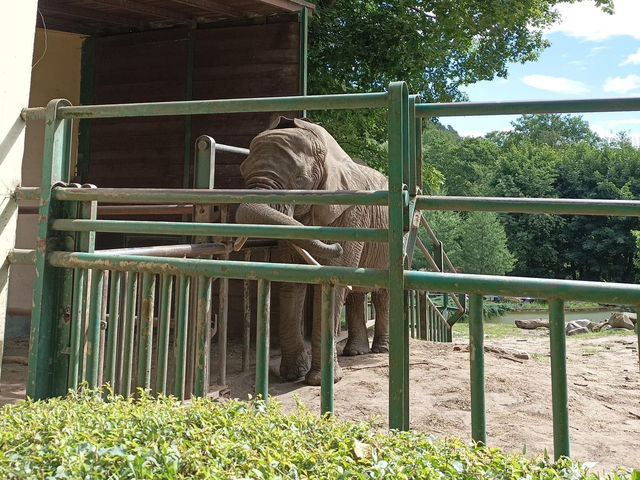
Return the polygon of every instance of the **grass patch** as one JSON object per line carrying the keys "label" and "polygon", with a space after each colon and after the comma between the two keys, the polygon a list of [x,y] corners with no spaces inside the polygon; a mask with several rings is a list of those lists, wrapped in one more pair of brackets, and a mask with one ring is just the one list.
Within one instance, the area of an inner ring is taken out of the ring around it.
{"label": "grass patch", "polygon": [[[533,334],[530,332],[516,327],[515,324],[497,323],[490,323],[484,322],[483,324],[484,332],[487,338],[494,339],[507,338],[511,337],[520,338],[530,338]],[[468,337],[469,326],[467,321],[459,322],[453,325],[452,329],[454,338],[463,337]]]}
{"label": "grass patch", "polygon": [[[597,479],[596,475],[588,473],[578,464],[565,460],[554,463],[544,458],[528,459],[520,455],[505,454],[498,449],[474,446],[455,439],[436,441],[426,435],[413,432],[376,433],[368,424],[342,421],[329,417],[320,418],[301,407],[296,415],[284,415],[277,403],[231,401],[222,403],[200,398],[187,405],[166,397],[155,399],[144,394],[136,401],[119,398],[104,399],[99,392],[84,392],[42,402],[26,401],[4,407],[0,412],[0,478],[150,478],[167,479],[190,478],[280,478],[407,479],[411,478],[474,479],[554,479],[558,478]],[[615,478],[631,478],[631,472],[622,472]]]}

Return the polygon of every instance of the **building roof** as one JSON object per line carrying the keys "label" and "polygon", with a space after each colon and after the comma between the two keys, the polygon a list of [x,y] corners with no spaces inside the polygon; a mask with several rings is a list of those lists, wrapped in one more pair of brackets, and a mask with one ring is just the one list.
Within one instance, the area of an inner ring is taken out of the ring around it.
{"label": "building roof", "polygon": [[56,30],[91,35],[98,35],[141,31],[178,26],[195,26],[199,24],[226,23],[258,23],[266,21],[271,16],[297,12],[307,6],[310,13],[314,5],[303,0],[38,0],[38,26]]}

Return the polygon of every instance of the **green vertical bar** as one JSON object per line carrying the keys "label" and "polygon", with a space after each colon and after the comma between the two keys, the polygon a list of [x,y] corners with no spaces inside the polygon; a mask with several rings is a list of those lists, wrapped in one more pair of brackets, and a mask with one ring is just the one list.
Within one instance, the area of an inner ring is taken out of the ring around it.
{"label": "green vertical bar", "polygon": [[411,307],[412,329],[412,337],[417,339],[417,330],[418,332],[417,323],[417,293],[414,289],[411,292]]}
{"label": "green vertical bar", "polygon": [[470,297],[469,320],[470,371],[471,407],[472,439],[478,443],[486,444],[485,392],[484,381],[484,336],[482,318],[482,307],[483,300],[481,295],[473,294]]}
{"label": "green vertical bar", "polygon": [[256,314],[257,318],[256,335],[256,377],[255,390],[256,396],[260,396],[263,400],[268,401],[268,383],[269,361],[269,346],[270,308],[270,296],[271,284],[269,280],[259,279],[257,286],[257,297]]}
{"label": "green vertical bar", "polygon": [[[70,349],[70,362],[67,388],[72,389],[76,389],[81,377],[83,357],[86,315],[86,302],[88,286],[88,271],[85,269],[75,269],[74,274],[74,279],[72,309]],[[95,232],[81,232],[76,235],[76,251],[87,252],[93,252],[95,244]],[[76,205],[78,210],[77,217],[84,219],[95,219],[97,211],[97,202],[82,202]]]}
{"label": "green vertical bar", "polygon": [[136,272],[129,272],[125,306],[125,326],[123,334],[123,341],[124,347],[122,365],[121,393],[125,396],[131,395],[131,384],[133,365],[133,358],[135,322],[138,276]]}
{"label": "green vertical bar", "polygon": [[329,413],[333,413],[334,407],[334,353],[335,343],[334,339],[335,293],[335,288],[332,284],[323,283],[321,287],[321,393],[321,414]]}
{"label": "green vertical bar", "polygon": [[549,300],[550,335],[551,357],[552,395],[554,442],[554,458],[570,457],[568,397],[566,362],[565,323],[564,314],[564,302],[560,300]]}
{"label": "green vertical bar", "polygon": [[415,331],[415,322],[413,316],[413,292],[410,290],[408,291],[409,295],[409,306],[408,304],[409,310],[409,334],[412,338],[416,338]]}
{"label": "green vertical bar", "polygon": [[[302,7],[299,14],[300,15],[299,20],[300,29],[299,34],[299,95],[307,95],[308,62],[308,52],[309,46],[308,39],[309,11],[307,7]],[[302,117],[306,117],[306,110],[302,110]]]}
{"label": "green vertical bar", "polygon": [[96,388],[98,384],[99,361],[100,355],[99,349],[101,320],[102,300],[104,277],[104,271],[100,270],[92,270],[89,302],[90,304],[88,321],[89,325],[87,336],[86,369],[86,379],[90,388]]}
{"label": "green vertical bar", "polygon": [[417,338],[420,339],[422,338],[421,321],[421,310],[422,312],[421,306],[422,308],[421,301],[421,292],[416,291],[416,326]]}
{"label": "green vertical bar", "polygon": [[[226,385],[227,357],[227,340],[228,322],[229,278],[220,278],[218,288],[218,301],[219,305],[218,318],[218,379],[217,381],[219,385]],[[224,254],[217,257],[221,260],[228,260],[230,255]]]}
{"label": "green vertical bar", "polygon": [[[416,176],[416,183],[418,188],[424,189],[423,182],[423,161],[422,138],[422,118],[415,115],[414,111],[414,136],[413,140],[415,143],[415,154]],[[416,96],[415,102],[420,103],[420,97]]]}
{"label": "green vertical bar", "polygon": [[171,275],[167,274],[163,274],[161,278],[161,291],[159,309],[158,343],[156,391],[163,394],[167,394],[167,372],[170,325],[171,305],[172,283],[173,279]]}
{"label": "green vertical bar", "polygon": [[84,312],[84,305],[82,300],[86,292],[85,287],[87,270],[77,268],[74,272],[73,303],[72,304],[72,324],[70,346],[70,362],[67,388],[72,389],[76,389],[78,385],[83,334],[84,332],[83,326]]}
{"label": "green vertical bar", "polygon": [[140,327],[138,353],[138,386],[148,390],[151,385],[152,342],[153,338],[153,323],[155,291],[156,278],[154,274],[147,273],[143,273],[142,278],[140,315]]}
{"label": "green vertical bar", "polygon": [[202,396],[206,395],[209,385],[209,356],[210,326],[209,322],[211,305],[211,278],[200,276],[197,280],[196,313],[196,358],[195,379],[194,392],[196,396]]}
{"label": "green vertical bar", "polygon": [[178,305],[176,323],[176,368],[174,392],[176,397],[181,400],[184,400],[185,380],[187,353],[188,314],[189,312],[189,296],[190,278],[186,276],[178,276],[178,298],[177,303]]}
{"label": "green vertical bar", "polygon": [[409,426],[409,412],[406,406],[410,389],[405,377],[408,370],[408,352],[405,347],[408,340],[408,325],[406,297],[404,291],[404,280],[403,276],[404,266],[403,234],[405,201],[403,191],[403,167],[407,143],[407,137],[405,117],[408,109],[408,94],[404,82],[394,82],[389,85],[389,237],[388,243],[390,264],[389,273],[389,304],[390,336],[389,355],[390,359],[389,372],[389,426],[393,429],[407,430]]}
{"label": "green vertical bar", "polygon": [[105,362],[105,381],[109,383],[112,389],[115,389],[116,379],[116,361],[117,357],[116,352],[118,339],[119,309],[120,304],[121,284],[123,272],[112,272],[109,297],[109,317],[107,329],[107,338]]}
{"label": "green vertical bar", "polygon": [[45,258],[51,237],[48,226],[54,209],[51,200],[51,188],[54,183],[61,181],[68,182],[68,161],[68,142],[67,138],[70,133],[70,121],[57,120],[57,107],[71,105],[67,100],[51,100],[47,106],[44,137],[41,195],[36,245],[35,277],[30,335],[29,362],[26,394],[33,399],[47,398],[53,395],[54,362],[52,356],[53,347],[52,341],[55,337],[54,323],[60,302],[56,295],[57,286],[60,282],[61,269],[55,269],[47,265]]}
{"label": "green vertical bar", "polygon": [[415,137],[416,137],[415,107],[416,99],[416,95],[411,95],[409,98],[409,122],[408,126],[409,132],[409,137],[408,141],[409,151],[407,161],[407,171],[405,174],[409,191],[409,195],[413,197],[417,194],[416,185],[417,174],[416,173],[416,161],[417,157]]}
{"label": "green vertical bar", "polygon": [[[53,352],[53,366],[54,374],[52,395],[64,395],[68,387],[70,364],[70,353],[73,299],[74,281],[74,269],[59,269],[56,273],[58,277],[55,294],[57,298],[56,302],[55,323],[55,348]],[[76,238],[74,233],[70,232],[59,233],[57,250],[74,251]],[[63,202],[59,207],[61,218],[73,218],[77,217],[78,206],[77,202]],[[63,148],[63,157],[68,159],[68,145]],[[65,143],[70,142],[70,130],[65,135],[66,139]],[[68,171],[68,165],[62,169]],[[75,187],[80,185],[71,184]]]}

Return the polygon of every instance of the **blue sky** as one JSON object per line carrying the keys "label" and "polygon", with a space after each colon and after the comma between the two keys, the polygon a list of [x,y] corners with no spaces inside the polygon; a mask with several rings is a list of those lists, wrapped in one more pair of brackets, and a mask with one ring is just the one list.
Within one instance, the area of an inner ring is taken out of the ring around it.
{"label": "blue sky", "polygon": [[[509,64],[509,78],[480,82],[463,89],[472,101],[545,100],[560,99],[640,97],[640,0],[614,0],[615,14],[610,16],[602,12],[591,2],[563,5],[558,8],[563,18],[544,35],[551,41],[551,46],[544,51],[537,62],[524,64]],[[630,134],[635,144],[640,146],[640,112],[582,114],[598,135],[611,137],[622,130]],[[491,117],[461,117],[441,118],[442,122],[452,126],[462,135],[478,136],[493,130],[507,130],[516,116],[495,116]]]}

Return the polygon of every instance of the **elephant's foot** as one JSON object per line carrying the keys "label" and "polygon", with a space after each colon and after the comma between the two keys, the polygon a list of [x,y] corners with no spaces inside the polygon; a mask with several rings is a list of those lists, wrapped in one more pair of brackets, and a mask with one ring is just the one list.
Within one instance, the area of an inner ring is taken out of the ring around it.
{"label": "elephant's foot", "polygon": [[305,376],[309,370],[311,365],[311,361],[310,356],[307,351],[303,349],[302,351],[292,354],[283,354],[281,359],[280,368],[280,376],[283,381],[295,381]]}
{"label": "elephant's foot", "polygon": [[[321,369],[312,367],[307,374],[305,378],[305,382],[309,385],[316,386],[321,386]],[[341,368],[336,361],[334,364],[334,384],[341,380],[343,375]]]}
{"label": "elephant's foot", "polygon": [[364,339],[364,341],[353,341],[349,338],[343,350],[342,356],[353,356],[366,354],[370,352],[369,346],[368,339]]}
{"label": "elephant's foot", "polygon": [[385,336],[375,337],[375,335],[372,343],[371,352],[376,353],[387,353],[389,350],[389,337]]}

